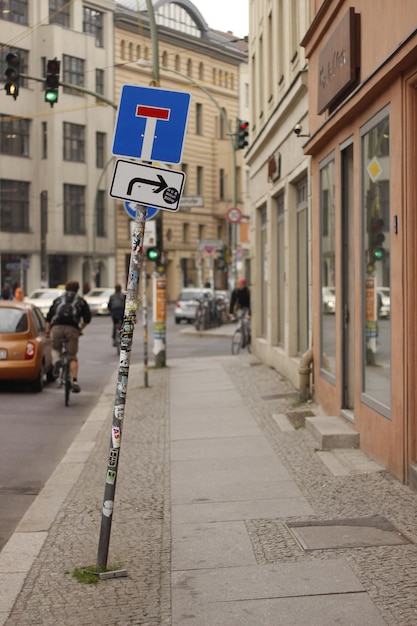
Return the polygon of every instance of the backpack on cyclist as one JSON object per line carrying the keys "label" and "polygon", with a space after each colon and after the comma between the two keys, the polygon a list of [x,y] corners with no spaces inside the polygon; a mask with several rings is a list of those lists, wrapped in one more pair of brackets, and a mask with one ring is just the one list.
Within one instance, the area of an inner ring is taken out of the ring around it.
{"label": "backpack on cyclist", "polygon": [[54,316],[51,323],[54,323],[72,325],[76,324],[80,321],[81,315],[80,307],[81,299],[75,292],[67,292],[60,297],[60,301],[58,305]]}

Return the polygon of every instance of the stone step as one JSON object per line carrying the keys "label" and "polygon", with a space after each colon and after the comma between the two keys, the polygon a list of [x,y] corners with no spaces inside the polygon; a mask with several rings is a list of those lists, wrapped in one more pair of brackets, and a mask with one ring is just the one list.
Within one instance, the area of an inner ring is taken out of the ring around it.
{"label": "stone step", "polygon": [[348,423],[340,417],[336,416],[316,416],[312,417],[306,417],[305,422],[305,428],[318,442],[321,450],[329,450],[339,448],[355,448],[359,447],[359,433]]}

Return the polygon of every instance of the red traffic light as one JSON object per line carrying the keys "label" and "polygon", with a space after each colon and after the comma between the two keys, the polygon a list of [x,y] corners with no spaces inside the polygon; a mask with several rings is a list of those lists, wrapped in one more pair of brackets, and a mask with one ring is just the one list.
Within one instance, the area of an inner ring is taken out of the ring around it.
{"label": "red traffic light", "polygon": [[239,128],[242,130],[246,130],[248,128],[249,124],[247,121],[243,121],[245,122],[241,122]]}
{"label": "red traffic light", "polygon": [[47,65],[47,74],[59,74],[60,68],[60,63],[61,62],[56,59],[52,59],[54,60],[48,60]]}

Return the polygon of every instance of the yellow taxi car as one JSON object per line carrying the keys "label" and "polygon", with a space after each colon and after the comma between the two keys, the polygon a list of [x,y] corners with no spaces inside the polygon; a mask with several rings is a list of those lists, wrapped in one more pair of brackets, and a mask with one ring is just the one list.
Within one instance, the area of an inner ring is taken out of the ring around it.
{"label": "yellow taxi car", "polygon": [[49,381],[53,381],[51,350],[51,339],[46,337],[44,317],[39,309],[30,303],[7,300],[0,300],[0,381],[15,381],[30,385],[33,391],[40,392],[43,388],[45,375]]}

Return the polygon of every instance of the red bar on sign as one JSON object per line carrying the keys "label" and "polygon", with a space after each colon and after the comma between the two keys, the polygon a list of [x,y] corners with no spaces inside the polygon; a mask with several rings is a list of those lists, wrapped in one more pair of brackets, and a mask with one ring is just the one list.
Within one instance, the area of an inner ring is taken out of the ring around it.
{"label": "red bar on sign", "polygon": [[136,116],[152,118],[160,119],[165,120],[169,120],[171,110],[168,108],[164,108],[142,105],[137,105]]}

